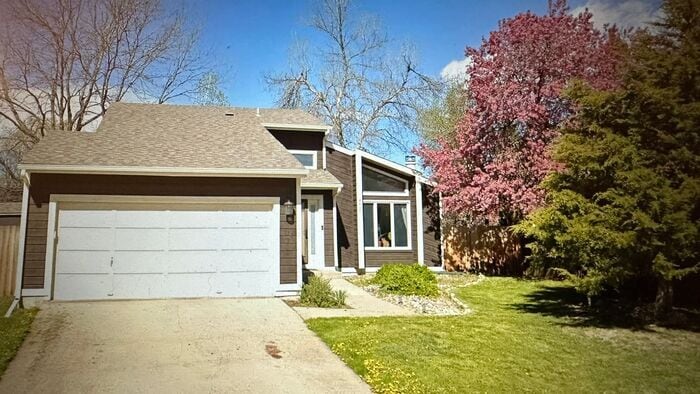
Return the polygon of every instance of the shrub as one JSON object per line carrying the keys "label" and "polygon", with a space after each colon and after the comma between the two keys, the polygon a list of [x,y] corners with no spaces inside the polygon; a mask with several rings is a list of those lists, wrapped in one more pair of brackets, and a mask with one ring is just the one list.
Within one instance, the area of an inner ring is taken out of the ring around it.
{"label": "shrub", "polygon": [[390,293],[405,295],[436,296],[438,293],[437,279],[434,273],[430,271],[427,267],[416,264],[411,265],[399,264],[390,264],[382,266],[371,282],[379,286],[381,290]]}
{"label": "shrub", "polygon": [[301,305],[307,306],[327,308],[339,308],[345,306],[346,292],[341,290],[335,291],[332,288],[330,284],[330,280],[315,276],[310,276],[307,284],[302,287],[300,298]]}

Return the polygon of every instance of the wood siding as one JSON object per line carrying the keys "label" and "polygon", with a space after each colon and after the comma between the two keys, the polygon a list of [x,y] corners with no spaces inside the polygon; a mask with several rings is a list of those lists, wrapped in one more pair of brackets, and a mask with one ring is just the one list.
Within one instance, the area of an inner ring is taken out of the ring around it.
{"label": "wood siding", "polygon": [[[281,203],[289,200],[296,204],[296,188],[295,179],[253,178],[185,177],[123,176],[99,175],[65,175],[33,174],[28,215],[24,270],[23,274],[24,288],[43,288],[48,218],[48,204],[51,194],[126,195],[153,196],[231,197],[236,196],[265,197],[279,197]],[[280,284],[296,283],[297,264],[296,255],[296,224],[293,220],[288,221],[284,213],[284,209],[280,209]]]}
{"label": "wood siding", "polygon": [[317,151],[317,169],[323,169],[323,156],[324,132],[292,131],[271,130],[269,131],[287,150],[310,150]]}
{"label": "wood siding", "polygon": [[440,225],[439,199],[437,195],[432,194],[430,186],[422,184],[423,194],[423,210],[424,252],[424,265],[431,267],[442,267],[442,262],[441,258],[442,254]]}
{"label": "wood siding", "polygon": [[5,296],[13,295],[16,276],[17,256],[19,236],[19,226],[20,220],[19,216],[4,216],[0,218],[0,295]]}
{"label": "wood siding", "polygon": [[352,267],[357,268],[358,264],[357,243],[356,191],[355,184],[354,157],[327,147],[327,170],[337,178],[343,185],[341,192],[336,196],[337,216],[337,222],[338,258],[340,268],[347,267]]}

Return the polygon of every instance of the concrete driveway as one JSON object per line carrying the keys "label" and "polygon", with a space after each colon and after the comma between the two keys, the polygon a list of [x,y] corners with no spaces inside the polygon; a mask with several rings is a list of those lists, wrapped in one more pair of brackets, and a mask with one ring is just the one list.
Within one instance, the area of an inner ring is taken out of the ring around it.
{"label": "concrete driveway", "polygon": [[294,311],[278,299],[199,299],[191,300],[116,301],[98,302],[47,303],[39,314],[24,344],[0,381],[0,392],[276,392],[318,392],[369,393],[369,387],[356,375],[313,334]]}

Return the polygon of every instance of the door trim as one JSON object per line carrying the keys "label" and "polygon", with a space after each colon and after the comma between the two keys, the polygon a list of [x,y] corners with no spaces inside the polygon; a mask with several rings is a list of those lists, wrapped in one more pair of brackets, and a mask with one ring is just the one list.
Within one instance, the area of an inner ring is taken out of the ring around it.
{"label": "door trim", "polygon": [[[321,269],[325,267],[325,224],[324,195],[316,194],[302,194],[302,200],[316,200],[318,203],[321,226],[321,228],[316,230],[320,232],[320,239],[321,241],[317,248],[317,252],[320,261],[318,265],[314,265],[310,264],[310,258],[306,265],[307,268],[316,269]],[[307,202],[307,221],[310,220],[310,216]],[[307,244],[307,253],[309,253],[310,249]],[[308,223],[307,228],[308,230]]]}

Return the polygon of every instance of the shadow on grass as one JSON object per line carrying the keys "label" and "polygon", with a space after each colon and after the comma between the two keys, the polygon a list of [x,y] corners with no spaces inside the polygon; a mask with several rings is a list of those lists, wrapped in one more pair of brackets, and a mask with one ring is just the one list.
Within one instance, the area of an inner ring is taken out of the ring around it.
{"label": "shadow on grass", "polygon": [[[637,304],[616,299],[595,302],[592,306],[588,307],[586,297],[576,292],[575,288],[568,286],[545,286],[524,296],[527,301],[511,305],[516,310],[526,313],[531,313],[556,318],[558,324],[579,327],[618,328],[637,330],[651,331],[648,327],[653,321],[653,305],[645,304]],[[700,332],[700,312],[676,308],[670,321],[655,324],[662,327]]]}

